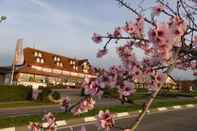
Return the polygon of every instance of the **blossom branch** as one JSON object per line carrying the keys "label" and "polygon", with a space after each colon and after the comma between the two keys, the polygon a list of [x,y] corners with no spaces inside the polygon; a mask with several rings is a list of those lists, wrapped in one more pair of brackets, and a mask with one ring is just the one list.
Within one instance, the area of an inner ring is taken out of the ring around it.
{"label": "blossom branch", "polygon": [[[142,15],[140,14],[136,11],[136,10],[132,8],[125,2],[123,1],[125,0],[115,0],[118,2],[123,6],[130,10],[130,11],[139,17]],[[148,23],[154,26],[156,26],[155,23],[145,17],[144,20]]]}

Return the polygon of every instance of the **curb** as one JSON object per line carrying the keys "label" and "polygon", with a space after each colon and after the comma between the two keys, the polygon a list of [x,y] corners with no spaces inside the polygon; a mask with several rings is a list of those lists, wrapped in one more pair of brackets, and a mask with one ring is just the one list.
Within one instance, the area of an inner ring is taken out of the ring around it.
{"label": "curb", "polygon": [[[91,117],[77,118],[69,120],[64,120],[56,121],[57,127],[59,128],[67,126],[78,125],[78,124],[94,122],[96,121],[96,116],[89,116]],[[197,104],[187,104],[185,105],[179,105],[168,107],[160,107],[148,110],[147,112],[148,114],[153,113],[165,112],[169,111],[173,111],[183,109],[187,109],[197,107]],[[138,115],[142,110],[136,110],[138,111],[128,112],[114,113],[115,117],[115,119],[127,118],[129,117]],[[24,127],[12,127],[0,129],[0,131],[26,131],[28,130],[27,126],[22,126]],[[43,123],[43,127],[45,124],[47,123]]]}

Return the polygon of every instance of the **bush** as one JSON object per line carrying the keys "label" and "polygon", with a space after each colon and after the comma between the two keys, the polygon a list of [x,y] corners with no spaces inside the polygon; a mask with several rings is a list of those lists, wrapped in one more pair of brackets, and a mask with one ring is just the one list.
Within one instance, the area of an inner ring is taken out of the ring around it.
{"label": "bush", "polygon": [[146,88],[136,88],[136,92],[139,93],[137,92],[142,93],[147,93],[148,91],[148,89]]}
{"label": "bush", "polygon": [[0,102],[15,101],[31,100],[32,90],[32,88],[31,87],[27,87],[20,85],[2,85],[4,86],[0,86]]}
{"label": "bush", "polygon": [[82,97],[86,96],[85,91],[85,89],[83,88],[81,88],[80,95]]}
{"label": "bush", "polygon": [[52,94],[52,90],[49,88],[43,88],[38,90],[41,90],[40,94],[39,92],[38,100],[41,101],[48,101],[48,97],[51,92]]}
{"label": "bush", "polygon": [[160,91],[158,96],[163,97],[193,97],[197,96],[197,92],[193,91],[194,92],[187,92],[172,90],[174,91],[162,90]]}
{"label": "bush", "polygon": [[60,99],[61,97],[60,93],[56,91],[55,91],[52,93],[52,97],[56,100]]}

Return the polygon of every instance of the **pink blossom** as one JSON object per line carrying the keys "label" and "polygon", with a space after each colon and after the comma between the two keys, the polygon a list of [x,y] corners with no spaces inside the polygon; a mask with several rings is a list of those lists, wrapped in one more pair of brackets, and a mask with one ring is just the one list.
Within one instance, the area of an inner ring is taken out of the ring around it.
{"label": "pink blossom", "polygon": [[172,52],[164,49],[160,49],[159,55],[160,55],[162,59],[167,60],[169,60],[172,56]]}
{"label": "pink blossom", "polygon": [[126,24],[123,28],[124,31],[130,35],[136,37],[141,37],[143,35],[144,31],[144,17],[140,16],[142,17],[138,17],[135,22],[131,22],[127,23]]}
{"label": "pink blossom", "polygon": [[150,30],[148,34],[149,35],[149,39],[155,44],[159,44],[161,45],[167,42],[168,43],[170,42],[169,39],[170,38],[172,37],[171,34],[168,24],[164,23],[160,24],[158,24],[156,28],[155,26],[155,28]]}
{"label": "pink blossom", "polygon": [[167,78],[166,74],[163,74],[165,73],[155,71],[155,72],[152,76],[151,86],[150,89],[155,90],[164,83],[165,83],[165,82]]}
{"label": "pink blossom", "polygon": [[133,51],[133,48],[131,44],[129,43],[125,44],[125,45],[118,48],[117,47],[117,52],[122,61],[124,65],[129,65],[127,64],[134,62],[132,61],[136,61],[136,57]]}
{"label": "pink blossom", "polygon": [[141,82],[140,81],[142,80],[143,76],[143,74],[141,70],[139,65],[133,64],[130,69],[130,73],[132,74],[134,82],[135,81]]}
{"label": "pink blossom", "polygon": [[107,54],[107,49],[101,49],[103,50],[99,50],[97,53],[97,58],[100,58]]}
{"label": "pink blossom", "polygon": [[193,44],[192,42],[193,46],[197,46],[197,35],[193,37]]}
{"label": "pink blossom", "polygon": [[45,128],[47,130],[54,131],[56,126],[56,119],[54,115],[50,112],[48,114],[44,115],[42,120],[47,123],[43,128]]}
{"label": "pink blossom", "polygon": [[62,107],[66,110],[64,111],[68,111],[69,106],[70,108],[71,101],[69,97],[65,97],[62,102]]}
{"label": "pink blossom", "polygon": [[134,85],[134,84],[128,81],[124,81],[123,85],[124,86],[119,88],[119,92],[121,96],[129,96],[135,92]]}
{"label": "pink blossom", "polygon": [[88,111],[93,109],[95,105],[95,101],[91,98],[86,98],[88,99],[85,99],[81,101],[79,106],[75,108],[72,112],[75,114],[73,115],[78,115],[85,112],[89,112]]}
{"label": "pink blossom", "polygon": [[136,37],[141,37],[144,33],[144,18],[145,17],[141,16],[137,18],[136,21],[137,31],[138,31],[136,35]]}
{"label": "pink blossom", "polygon": [[97,44],[102,42],[102,38],[101,35],[94,33],[93,34],[92,39],[96,44],[97,42]]}
{"label": "pink blossom", "polygon": [[153,12],[152,11],[153,15],[159,16],[162,11],[164,11],[164,6],[162,4],[158,4],[154,6],[152,10]]}
{"label": "pink blossom", "polygon": [[192,61],[191,62],[191,68],[193,69],[197,69],[197,60],[195,61],[196,60]]}
{"label": "pink blossom", "polygon": [[107,109],[104,113],[104,111],[99,111],[99,113],[97,117],[97,125],[99,129],[104,129],[104,131],[109,131],[111,127],[112,128],[114,126],[115,122],[113,116],[112,112],[111,114]]}
{"label": "pink blossom", "polygon": [[30,122],[29,126],[28,127],[29,131],[41,131],[41,127],[39,123],[34,122]]}
{"label": "pink blossom", "polygon": [[176,46],[180,47],[181,45],[179,43],[181,39],[181,36],[183,36],[187,28],[187,25],[183,19],[178,16],[175,16],[171,18],[168,24],[169,24],[169,27],[172,33],[172,35],[174,38],[176,42]]}
{"label": "pink blossom", "polygon": [[33,100],[37,100],[38,97],[40,92],[38,89],[32,89],[32,96]]}
{"label": "pink blossom", "polygon": [[174,43],[173,36],[170,29],[169,28],[168,24],[164,23],[160,24],[158,24],[157,27],[154,28],[150,30],[148,34],[149,36],[150,41],[152,42],[155,50],[155,53],[157,53],[157,55],[165,61],[170,59],[172,55],[172,48]]}
{"label": "pink blossom", "polygon": [[80,131],[86,131],[86,130],[85,126],[81,126],[81,127]]}
{"label": "pink blossom", "polygon": [[135,33],[137,29],[136,25],[134,23],[130,22],[125,24],[127,25],[124,27],[123,28],[124,31],[130,34],[130,35]]}
{"label": "pink blossom", "polygon": [[90,80],[86,79],[83,83],[82,85],[84,89],[85,94],[88,95],[94,96],[98,96],[102,94],[102,91],[100,89],[102,84],[101,83],[103,82],[100,82],[100,84],[98,79],[96,80]]}
{"label": "pink blossom", "polygon": [[119,27],[115,29],[113,33],[113,36],[116,37],[121,37],[122,36],[121,32],[121,28]]}
{"label": "pink blossom", "polygon": [[193,74],[195,76],[197,76],[197,71],[194,71]]}

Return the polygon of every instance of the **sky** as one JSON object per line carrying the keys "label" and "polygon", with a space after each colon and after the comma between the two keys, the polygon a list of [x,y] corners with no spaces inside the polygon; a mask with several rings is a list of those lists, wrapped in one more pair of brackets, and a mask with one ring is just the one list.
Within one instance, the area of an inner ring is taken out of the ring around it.
{"label": "sky", "polygon": [[[91,41],[91,37],[94,32],[101,34],[105,34],[107,32],[113,31],[114,28],[125,23],[125,21],[131,20],[135,17],[126,9],[122,7],[114,0],[0,0],[0,15],[4,15],[7,16],[7,20],[0,24],[0,65],[9,65],[13,57],[14,52],[17,39],[22,38],[24,39],[23,47],[33,47],[42,50],[51,52],[70,57],[75,58],[85,58],[89,59],[90,63],[95,66],[102,67],[109,67],[114,64],[120,63],[115,50],[116,45],[110,45],[110,50],[108,54],[101,59],[96,58],[96,52],[103,47],[101,45],[97,45]],[[136,8],[140,0],[128,0],[129,4]],[[145,0],[143,4],[150,8],[153,4],[154,0]],[[140,54],[138,51],[138,57]]]}

